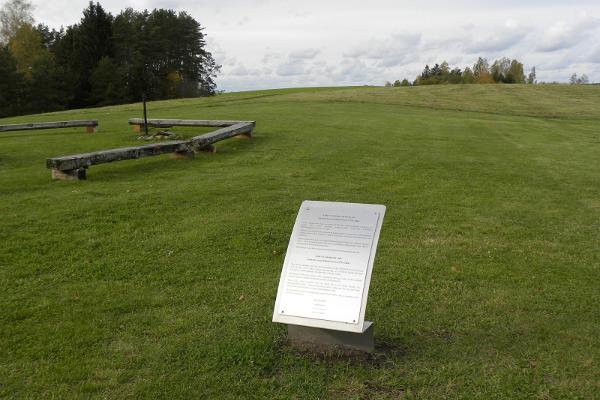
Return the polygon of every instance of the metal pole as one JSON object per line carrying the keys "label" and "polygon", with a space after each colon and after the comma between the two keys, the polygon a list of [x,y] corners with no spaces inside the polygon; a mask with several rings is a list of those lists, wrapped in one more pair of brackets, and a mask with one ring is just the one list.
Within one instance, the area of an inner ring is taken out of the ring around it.
{"label": "metal pole", "polygon": [[143,108],[144,124],[145,132],[145,136],[148,136],[148,131],[147,114],[146,99],[145,92],[142,93]]}
{"label": "metal pole", "polygon": [[146,72],[148,67],[148,63],[144,65],[143,80],[143,86],[142,95],[143,109],[144,123],[145,135],[147,138],[148,134],[147,111],[146,102]]}

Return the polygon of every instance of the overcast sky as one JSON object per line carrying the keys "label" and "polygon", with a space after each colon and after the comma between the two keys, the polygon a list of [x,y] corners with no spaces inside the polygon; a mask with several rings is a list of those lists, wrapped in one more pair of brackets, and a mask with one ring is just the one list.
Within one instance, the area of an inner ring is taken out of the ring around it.
{"label": "overcast sky", "polygon": [[[536,65],[538,80],[566,82],[572,73],[587,74],[591,81],[600,83],[600,0],[490,0],[417,1],[369,0],[302,0],[286,1],[264,0],[221,0],[184,2],[180,0],[104,0],[100,4],[114,15],[127,6],[136,9],[168,8],[188,12],[205,28],[209,49],[218,63],[223,66],[217,80],[218,88],[227,91],[300,86],[381,85],[386,81],[407,78],[412,81],[426,64],[440,63],[445,60],[452,66],[472,66],[479,55],[491,61],[500,57],[517,58],[525,64],[526,72]],[[53,27],[67,26],[79,21],[88,2],[84,0],[60,0],[48,1],[33,0],[35,20]]]}

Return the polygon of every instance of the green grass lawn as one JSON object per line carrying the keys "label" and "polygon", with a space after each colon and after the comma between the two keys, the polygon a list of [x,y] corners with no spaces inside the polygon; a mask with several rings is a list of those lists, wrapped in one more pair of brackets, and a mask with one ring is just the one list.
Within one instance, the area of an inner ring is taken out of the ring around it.
{"label": "green grass lawn", "polygon": [[[211,98],[150,102],[149,118],[232,119],[257,121],[254,139],[218,142],[218,154],[200,154],[193,160],[172,161],[168,155],[90,167],[87,181],[51,181],[45,158],[139,144],[126,119],[141,116],[140,104],[81,110],[0,120],[4,123],[96,118],[100,123],[97,134],[86,134],[84,128],[0,133],[0,398],[114,398],[445,399],[600,399],[600,86],[450,86],[435,87],[298,89],[226,94]],[[300,203],[305,199],[385,204],[387,208],[370,290],[367,319],[375,321],[377,354],[363,359],[304,354],[286,346],[286,327],[270,322],[285,250]],[[196,131],[181,130],[187,138]]]}

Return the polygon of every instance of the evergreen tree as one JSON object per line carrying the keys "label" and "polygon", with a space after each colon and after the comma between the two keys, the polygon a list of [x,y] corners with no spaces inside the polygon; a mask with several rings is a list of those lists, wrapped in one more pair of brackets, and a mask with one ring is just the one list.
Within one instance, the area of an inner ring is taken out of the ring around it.
{"label": "evergreen tree", "polygon": [[424,80],[428,79],[431,75],[431,71],[429,66],[427,65],[426,65],[421,75],[421,79]]}
{"label": "evergreen tree", "polygon": [[184,12],[176,14],[173,10],[153,10],[148,17],[147,21],[148,41],[153,45],[144,52],[150,56],[148,62],[150,69],[155,80],[154,84],[155,95],[161,98],[188,97],[197,96],[202,90],[207,94],[214,93],[214,83],[212,79],[219,67],[213,62],[212,55],[205,50],[205,41],[201,26],[190,16]]}
{"label": "evergreen tree", "polygon": [[73,38],[71,53],[71,71],[75,80],[75,85],[73,89],[74,105],[78,107],[92,105],[91,92],[92,86],[90,79],[93,71],[103,57],[112,55],[113,50],[112,41],[112,16],[106,13],[99,2],[95,4],[90,1],[89,5],[83,12],[83,17],[78,25],[71,27]]}
{"label": "evergreen tree", "polygon": [[146,22],[148,18],[148,11],[138,12],[129,7],[115,17],[113,24],[113,35],[115,60],[121,72],[124,85],[124,102],[131,102],[139,101],[141,98],[141,93],[144,87],[144,77],[145,65],[149,62],[151,55],[145,53],[145,49],[151,46],[147,39],[147,35]]}
{"label": "evergreen tree", "polygon": [[[216,88],[215,79],[220,67],[206,49],[205,35],[199,23],[186,13],[162,9],[140,12],[130,9],[123,10],[115,19],[97,3],[89,2],[79,23],[57,31],[42,24],[33,27],[30,12],[31,4],[24,0],[11,0],[0,11],[3,32],[9,32],[10,46],[1,48],[0,115],[7,115],[28,112],[49,111],[59,109],[139,101],[143,90],[149,99],[162,99],[215,94]],[[8,9],[20,11],[9,15]]]}
{"label": "evergreen tree", "polygon": [[60,31],[56,31],[55,29],[50,30],[50,28],[44,24],[39,24],[34,28],[39,34],[41,38],[41,44],[45,49],[52,50],[56,44],[62,37],[64,34],[62,27]]}
{"label": "evergreen tree", "polygon": [[531,71],[528,76],[527,80],[527,84],[533,84],[537,83],[536,70],[535,66],[533,66]]}
{"label": "evergreen tree", "polygon": [[53,44],[52,51],[55,58],[55,62],[63,74],[62,78],[63,84],[68,93],[67,108],[74,108],[78,106],[75,101],[75,89],[78,84],[80,61],[74,58],[74,43],[75,29],[72,27],[68,27],[60,36],[60,38]]}
{"label": "evergreen tree", "polygon": [[460,68],[454,68],[448,73],[447,74],[445,78],[445,82],[452,84],[457,84],[462,83],[462,72]]}
{"label": "evergreen tree", "polygon": [[114,27],[115,59],[125,76],[126,95],[129,101],[139,100],[142,89],[145,83],[148,97],[152,99],[159,99],[179,97],[189,97],[214,94],[216,87],[214,80],[219,69],[212,56],[205,48],[206,44],[200,24],[186,13],[176,13],[171,10],[155,10],[150,13],[146,12],[140,13],[127,8],[115,18]]}
{"label": "evergreen tree", "polygon": [[71,93],[73,99],[71,107],[81,107],[93,104],[91,97],[91,84],[90,80],[92,72],[103,57],[112,55],[112,16],[106,13],[100,4],[90,2],[87,8],[83,11],[84,15],[79,24],[68,27],[56,50],[59,64],[63,66],[67,74]]}
{"label": "evergreen tree", "polygon": [[125,89],[123,83],[122,75],[119,70],[115,62],[110,57],[103,57],[98,64],[92,73],[91,80],[92,88],[90,98],[90,102],[95,105],[108,105],[122,103],[125,97]]}
{"label": "evergreen tree", "polygon": [[16,61],[13,57],[7,46],[2,46],[0,49],[0,117],[5,117],[18,114],[21,101],[21,92],[23,85],[23,77],[18,73]]}
{"label": "evergreen tree", "polygon": [[68,93],[63,80],[64,72],[56,63],[53,54],[46,50],[37,58],[33,65],[30,78],[27,82],[26,89],[26,106],[24,111],[31,113],[37,113],[54,111],[64,109],[68,103]]}

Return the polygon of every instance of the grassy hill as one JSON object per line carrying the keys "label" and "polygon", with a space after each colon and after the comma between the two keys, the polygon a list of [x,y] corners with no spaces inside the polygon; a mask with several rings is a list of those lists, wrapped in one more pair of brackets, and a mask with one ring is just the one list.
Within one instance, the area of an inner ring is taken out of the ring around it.
{"label": "grassy hill", "polygon": [[[217,144],[218,153],[180,162],[161,156],[90,167],[87,182],[52,182],[44,160],[49,157],[138,144],[126,121],[141,114],[140,104],[4,119],[0,123],[95,118],[100,122],[98,133],[90,135],[79,129],[0,133],[0,398],[332,398],[337,399],[436,398],[600,398],[600,128],[600,86],[461,86],[403,88],[334,88],[277,90],[226,94],[211,98],[150,102],[150,118],[238,119],[258,121],[252,141],[234,139]],[[305,199],[386,204],[387,208],[371,285],[366,318],[375,321],[377,355],[363,359],[301,354],[285,345],[285,327],[270,322],[284,254],[299,205]],[[198,130],[184,129],[188,138]]]}

